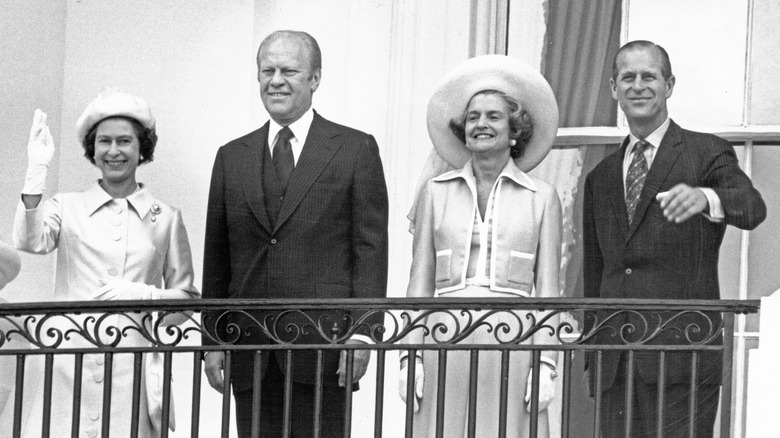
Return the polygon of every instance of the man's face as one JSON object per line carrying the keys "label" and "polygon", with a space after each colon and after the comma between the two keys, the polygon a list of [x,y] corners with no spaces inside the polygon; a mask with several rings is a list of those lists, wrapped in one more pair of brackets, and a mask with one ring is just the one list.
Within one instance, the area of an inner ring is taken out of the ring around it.
{"label": "man's face", "polygon": [[260,85],[261,99],[266,109],[274,120],[281,125],[286,126],[300,118],[311,106],[313,92],[318,88],[320,77],[320,72],[311,72],[308,49],[302,40],[292,37],[283,37],[272,41],[262,48],[258,56],[258,81]]}
{"label": "man's face", "polygon": [[661,57],[657,50],[650,48],[635,48],[621,53],[617,60],[617,77],[609,79],[613,97],[618,102],[630,125],[636,124],[654,128],[661,125],[668,116],[666,100],[671,97],[675,81],[674,75],[664,80],[661,68]]}

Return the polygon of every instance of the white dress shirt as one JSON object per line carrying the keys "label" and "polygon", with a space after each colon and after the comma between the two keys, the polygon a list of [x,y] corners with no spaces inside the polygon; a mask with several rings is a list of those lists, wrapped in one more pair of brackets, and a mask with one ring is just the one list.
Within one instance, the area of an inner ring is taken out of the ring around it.
{"label": "white dress shirt", "polygon": [[[311,107],[297,120],[288,126],[294,135],[290,140],[293,154],[294,162],[296,166],[308,135],[309,130],[313,120],[313,110]],[[271,155],[273,158],[273,147],[276,143],[279,131],[284,128],[271,118],[269,126],[268,141]]]}

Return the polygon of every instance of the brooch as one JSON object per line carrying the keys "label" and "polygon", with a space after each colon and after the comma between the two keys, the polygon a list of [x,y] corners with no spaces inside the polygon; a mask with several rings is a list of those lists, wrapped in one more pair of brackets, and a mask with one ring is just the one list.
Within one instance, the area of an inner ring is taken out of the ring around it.
{"label": "brooch", "polygon": [[152,216],[151,217],[151,221],[154,222],[156,221],[156,215],[160,214],[161,210],[159,204],[155,203],[151,206],[150,212]]}

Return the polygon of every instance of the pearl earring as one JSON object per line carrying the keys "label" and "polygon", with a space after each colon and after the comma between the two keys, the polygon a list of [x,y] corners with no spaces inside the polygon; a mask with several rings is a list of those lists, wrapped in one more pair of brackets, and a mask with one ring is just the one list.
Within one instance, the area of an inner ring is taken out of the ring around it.
{"label": "pearl earring", "polygon": [[515,139],[511,139],[509,143],[510,143],[510,146],[514,146],[516,145],[516,141]]}

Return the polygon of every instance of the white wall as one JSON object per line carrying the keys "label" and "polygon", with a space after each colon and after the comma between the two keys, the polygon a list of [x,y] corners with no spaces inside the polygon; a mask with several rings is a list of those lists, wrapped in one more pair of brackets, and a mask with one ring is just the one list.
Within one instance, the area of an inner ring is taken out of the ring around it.
{"label": "white wall", "polygon": [[[65,21],[66,9],[63,3],[40,0],[6,2],[0,10],[0,53],[2,53],[0,81],[0,131],[3,135],[0,146],[4,158],[0,167],[0,240],[11,243],[13,217],[23,183],[27,164],[27,141],[33,113],[36,107],[45,108],[48,112],[54,138],[59,139],[59,125],[61,116]],[[17,280],[0,293],[0,297],[9,301],[34,300],[41,298],[53,283],[53,257],[37,257],[22,255],[22,271]],[[56,167],[50,172],[47,194],[56,191],[59,173]]]}

